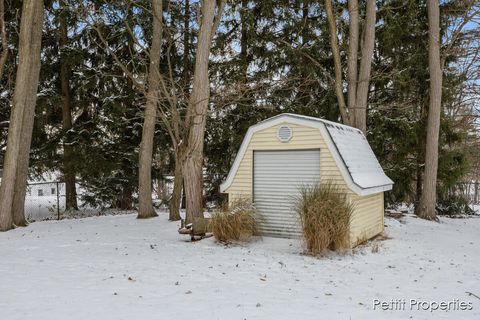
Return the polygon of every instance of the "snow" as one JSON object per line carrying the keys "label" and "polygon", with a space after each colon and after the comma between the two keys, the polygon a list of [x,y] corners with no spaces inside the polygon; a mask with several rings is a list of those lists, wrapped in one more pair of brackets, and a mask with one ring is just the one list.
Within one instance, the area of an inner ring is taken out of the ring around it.
{"label": "snow", "polygon": [[[465,293],[470,292],[480,296],[480,240],[479,236],[480,218],[458,219],[441,218],[441,223],[425,221],[408,215],[398,220],[386,218],[386,232],[391,239],[374,241],[345,255],[332,254],[326,257],[318,258],[303,255],[299,240],[264,238],[249,244],[226,247],[209,238],[193,243],[177,233],[178,223],[167,221],[167,216],[163,211],[157,219],[137,220],[134,215],[109,216],[70,220],[39,222],[0,234],[0,319],[49,319],[340,319],[480,319],[480,300]],[[392,299],[417,299],[440,302],[455,299],[472,302],[473,311],[385,311],[373,310],[373,299],[388,301]]]}
{"label": "snow", "polygon": [[476,214],[479,214],[480,216],[480,205],[471,205],[474,212],[475,210]]}
{"label": "snow", "polygon": [[[26,217],[29,221],[34,220],[36,221],[49,219],[53,219],[57,218],[58,214],[57,205],[57,196],[53,195],[41,196],[29,196],[27,195],[25,199],[25,213]],[[60,196],[59,201],[59,205],[62,213],[64,211],[65,205],[65,198]]]}
{"label": "snow", "polygon": [[331,123],[325,123],[326,127],[340,154],[354,182],[362,188],[366,189],[368,188],[388,185],[392,185],[393,181],[386,176],[382,168],[368,142],[366,138],[360,130],[347,126]]}
{"label": "snow", "polygon": [[28,221],[37,221],[57,219],[60,212],[60,218],[71,216],[87,216],[96,215],[102,209],[90,206],[82,201],[81,197],[77,197],[77,203],[80,209],[73,212],[66,211],[65,203],[66,199],[64,195],[59,195],[57,204],[57,195],[32,196],[27,194],[25,200],[25,215]]}

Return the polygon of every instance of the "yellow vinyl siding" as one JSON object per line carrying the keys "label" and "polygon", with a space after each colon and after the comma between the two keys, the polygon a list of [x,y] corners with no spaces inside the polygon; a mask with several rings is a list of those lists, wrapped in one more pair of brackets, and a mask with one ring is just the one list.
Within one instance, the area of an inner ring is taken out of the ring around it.
{"label": "yellow vinyl siding", "polygon": [[[322,181],[332,181],[345,189],[348,193],[352,193],[346,185],[338,167],[329,150],[318,128],[309,127],[285,122],[254,133],[249,143],[243,158],[241,161],[231,185],[225,191],[229,196],[229,203],[240,197],[251,199],[252,195],[253,159],[253,150],[284,150],[307,149],[320,149],[320,175]],[[287,124],[293,131],[293,135],[290,141],[286,142],[282,142],[277,139],[277,129],[281,126]]]}
{"label": "yellow vinyl siding", "polygon": [[[362,241],[370,238],[383,231],[383,192],[361,197],[349,189],[343,178],[339,169],[318,128],[316,128],[286,122],[258,131],[254,133],[248,145],[245,153],[231,184],[225,191],[229,196],[230,205],[235,199],[242,198],[252,199],[253,169],[253,150],[284,150],[307,149],[320,149],[320,175],[321,181],[331,181],[340,187],[347,195],[349,200],[353,202],[354,208],[354,212],[351,219],[350,242],[352,247]],[[277,129],[281,126],[287,124],[293,131],[293,135],[290,141],[286,142],[282,142],[277,139]]]}
{"label": "yellow vinyl siding", "polygon": [[350,229],[350,241],[352,247],[359,243],[369,239],[374,236],[383,231],[384,227],[384,221],[383,192],[375,194],[361,197],[353,194],[350,198],[354,206],[354,211],[351,218]]}

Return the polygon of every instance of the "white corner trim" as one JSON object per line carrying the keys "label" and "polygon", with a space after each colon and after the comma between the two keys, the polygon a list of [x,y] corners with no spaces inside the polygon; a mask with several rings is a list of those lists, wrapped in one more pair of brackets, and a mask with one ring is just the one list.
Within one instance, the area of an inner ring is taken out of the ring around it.
{"label": "white corner trim", "polygon": [[[254,133],[285,122],[317,128],[324,139],[330,152],[332,155],[348,187],[359,196],[363,196],[390,190],[392,189],[392,184],[364,189],[355,184],[344,162],[339,153],[324,124],[324,120],[312,118],[303,117],[287,114],[282,114],[265,120],[249,128],[242,142],[241,146],[232,166],[225,181],[220,186],[220,192],[224,193],[231,185],[242,160],[245,154],[252,137]],[[330,123],[332,122],[325,120],[325,122]]]}

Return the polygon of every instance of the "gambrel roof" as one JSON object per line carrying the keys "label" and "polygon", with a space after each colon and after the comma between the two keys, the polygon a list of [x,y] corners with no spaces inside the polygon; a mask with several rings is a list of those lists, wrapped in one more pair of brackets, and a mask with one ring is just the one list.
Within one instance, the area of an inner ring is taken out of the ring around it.
{"label": "gambrel roof", "polygon": [[237,170],[249,144],[250,140],[255,132],[286,122],[301,125],[318,128],[326,143],[348,187],[354,192],[362,196],[390,190],[392,189],[393,181],[386,176],[367,140],[363,133],[358,129],[345,125],[318,118],[293,114],[285,113],[270,118],[250,127],[244,139],[227,178],[221,186],[221,192],[224,192],[232,183]]}

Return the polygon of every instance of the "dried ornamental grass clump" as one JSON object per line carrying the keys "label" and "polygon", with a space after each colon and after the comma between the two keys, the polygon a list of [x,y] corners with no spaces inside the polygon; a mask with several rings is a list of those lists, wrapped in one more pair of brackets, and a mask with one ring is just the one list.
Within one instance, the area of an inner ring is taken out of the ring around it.
{"label": "dried ornamental grass clump", "polygon": [[303,234],[303,238],[308,253],[315,255],[322,254],[329,250],[342,250],[348,248],[349,244],[349,235],[350,219],[353,209],[344,192],[334,184],[328,182],[311,186],[303,187],[300,190],[300,194],[296,200],[296,211],[300,218]]}
{"label": "dried ornamental grass clump", "polygon": [[211,226],[214,237],[219,241],[229,243],[229,242],[244,241],[249,241],[251,237],[258,234],[258,218],[256,210],[251,201],[243,199],[235,200],[230,207],[225,206],[215,211],[211,217]]}

